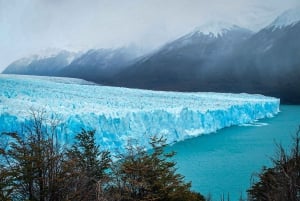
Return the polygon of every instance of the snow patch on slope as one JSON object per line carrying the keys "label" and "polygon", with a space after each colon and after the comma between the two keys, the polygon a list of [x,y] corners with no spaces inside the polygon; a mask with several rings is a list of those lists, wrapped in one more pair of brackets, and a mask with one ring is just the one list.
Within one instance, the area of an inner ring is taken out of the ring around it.
{"label": "snow patch on slope", "polygon": [[268,27],[271,28],[275,28],[273,29],[279,28],[283,28],[288,26],[292,26],[300,22],[300,7],[297,8],[293,9],[291,9],[286,11],[281,15],[274,20]]}
{"label": "snow patch on slope", "polygon": [[67,63],[64,65],[68,65],[78,57],[82,53],[78,52],[78,53],[66,51],[66,50],[57,49],[51,48],[53,49],[47,49],[42,51],[41,50],[39,54],[34,54],[27,57],[22,58],[17,60],[10,64],[7,68],[11,68],[10,71],[14,71],[16,72],[20,71],[28,66],[32,63],[34,62],[43,60],[55,57],[61,55],[59,54],[63,54]]}
{"label": "snow patch on slope", "polygon": [[60,123],[57,128],[58,137],[60,142],[69,144],[73,142],[75,134],[83,128],[88,129],[96,129],[96,140],[99,145],[113,152],[117,150],[122,151],[129,140],[135,140],[141,145],[147,146],[149,137],[158,134],[166,137],[170,143],[213,132],[225,127],[250,123],[262,118],[270,117],[279,112],[279,99],[259,95],[239,94],[205,93],[194,93],[162,92],[132,89],[91,85],[81,85],[86,83],[79,79],[54,78],[44,77],[12,75],[0,75],[0,132],[21,130],[22,124],[30,119],[30,109],[44,109],[49,119],[58,118]]}
{"label": "snow patch on slope", "polygon": [[203,25],[196,28],[193,33],[195,34],[196,33],[200,34],[209,35],[213,37],[221,37],[228,32],[232,30],[239,29],[239,27],[235,25],[229,23],[223,22],[210,22],[212,23],[207,23]]}

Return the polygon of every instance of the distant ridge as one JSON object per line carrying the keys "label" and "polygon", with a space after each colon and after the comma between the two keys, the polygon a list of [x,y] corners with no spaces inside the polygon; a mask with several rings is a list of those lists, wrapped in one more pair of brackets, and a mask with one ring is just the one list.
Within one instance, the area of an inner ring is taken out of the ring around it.
{"label": "distant ridge", "polygon": [[290,9],[286,11],[276,18],[268,27],[268,28],[273,27],[274,29],[279,28],[283,28],[289,26],[293,26],[298,23],[300,22],[300,7],[298,7],[294,9]]}
{"label": "distant ridge", "polygon": [[201,26],[196,27],[193,32],[190,33],[193,34],[200,34],[209,35],[215,37],[220,37],[224,34],[225,34],[230,31],[240,29],[242,28],[236,25],[225,22],[218,21],[214,21],[214,22],[207,23]]}
{"label": "distant ridge", "polygon": [[143,55],[134,48],[102,49],[90,50],[72,59],[66,54],[45,59],[22,59],[8,66],[4,73],[63,76],[79,78],[107,85],[158,90],[181,91],[202,91],[248,93],[258,93],[271,96],[279,97],[283,103],[300,103],[300,9],[296,8],[287,11],[278,16],[272,23],[255,33],[249,30],[230,23],[214,22],[200,26],[188,33],[166,44],[150,54]]}

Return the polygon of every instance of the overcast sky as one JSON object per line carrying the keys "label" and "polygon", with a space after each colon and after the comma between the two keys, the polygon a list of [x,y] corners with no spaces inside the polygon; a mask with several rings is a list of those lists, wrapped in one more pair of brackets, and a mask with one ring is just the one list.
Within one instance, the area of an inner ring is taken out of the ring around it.
{"label": "overcast sky", "polygon": [[142,46],[146,48],[155,48],[167,41],[174,39],[192,30],[197,26],[213,21],[226,21],[255,31],[270,23],[274,18],[287,9],[293,8],[300,5],[300,0],[0,0],[0,72],[10,63],[15,60],[41,51],[50,48],[56,48],[74,50],[78,50],[90,48],[106,48],[134,44]]}

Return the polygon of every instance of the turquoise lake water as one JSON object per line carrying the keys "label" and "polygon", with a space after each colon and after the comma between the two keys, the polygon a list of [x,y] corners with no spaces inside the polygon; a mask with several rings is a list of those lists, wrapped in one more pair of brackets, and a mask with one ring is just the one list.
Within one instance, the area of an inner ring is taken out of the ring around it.
{"label": "turquoise lake water", "polygon": [[272,118],[258,121],[257,124],[250,126],[237,126],[223,129],[215,133],[198,137],[174,144],[167,149],[177,151],[175,159],[178,166],[178,172],[185,176],[186,181],[192,181],[192,189],[206,195],[211,194],[214,200],[219,200],[224,193],[226,198],[229,192],[230,201],[238,200],[242,192],[244,199],[246,195],[245,191],[250,187],[251,174],[260,171],[263,165],[267,166],[271,166],[270,158],[276,153],[275,142],[280,143],[287,148],[291,146],[292,138],[300,124],[300,105],[293,106],[287,105],[281,105],[279,114]]}

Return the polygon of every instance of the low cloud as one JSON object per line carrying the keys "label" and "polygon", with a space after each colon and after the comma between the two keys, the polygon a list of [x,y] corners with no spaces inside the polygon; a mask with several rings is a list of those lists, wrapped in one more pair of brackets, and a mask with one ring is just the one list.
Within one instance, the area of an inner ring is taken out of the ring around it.
{"label": "low cloud", "polygon": [[253,30],[257,30],[271,22],[275,17],[285,10],[300,5],[299,0],[267,0],[263,1],[259,0],[180,0],[146,0],[142,1],[138,0],[88,0],[84,1],[80,0],[0,0],[0,72],[11,62],[19,58],[39,51],[48,48],[58,48],[76,50],[89,48],[116,47],[134,43],[149,49],[154,48],[165,42],[173,39],[190,31],[195,27],[210,21],[221,20],[234,23]]}

